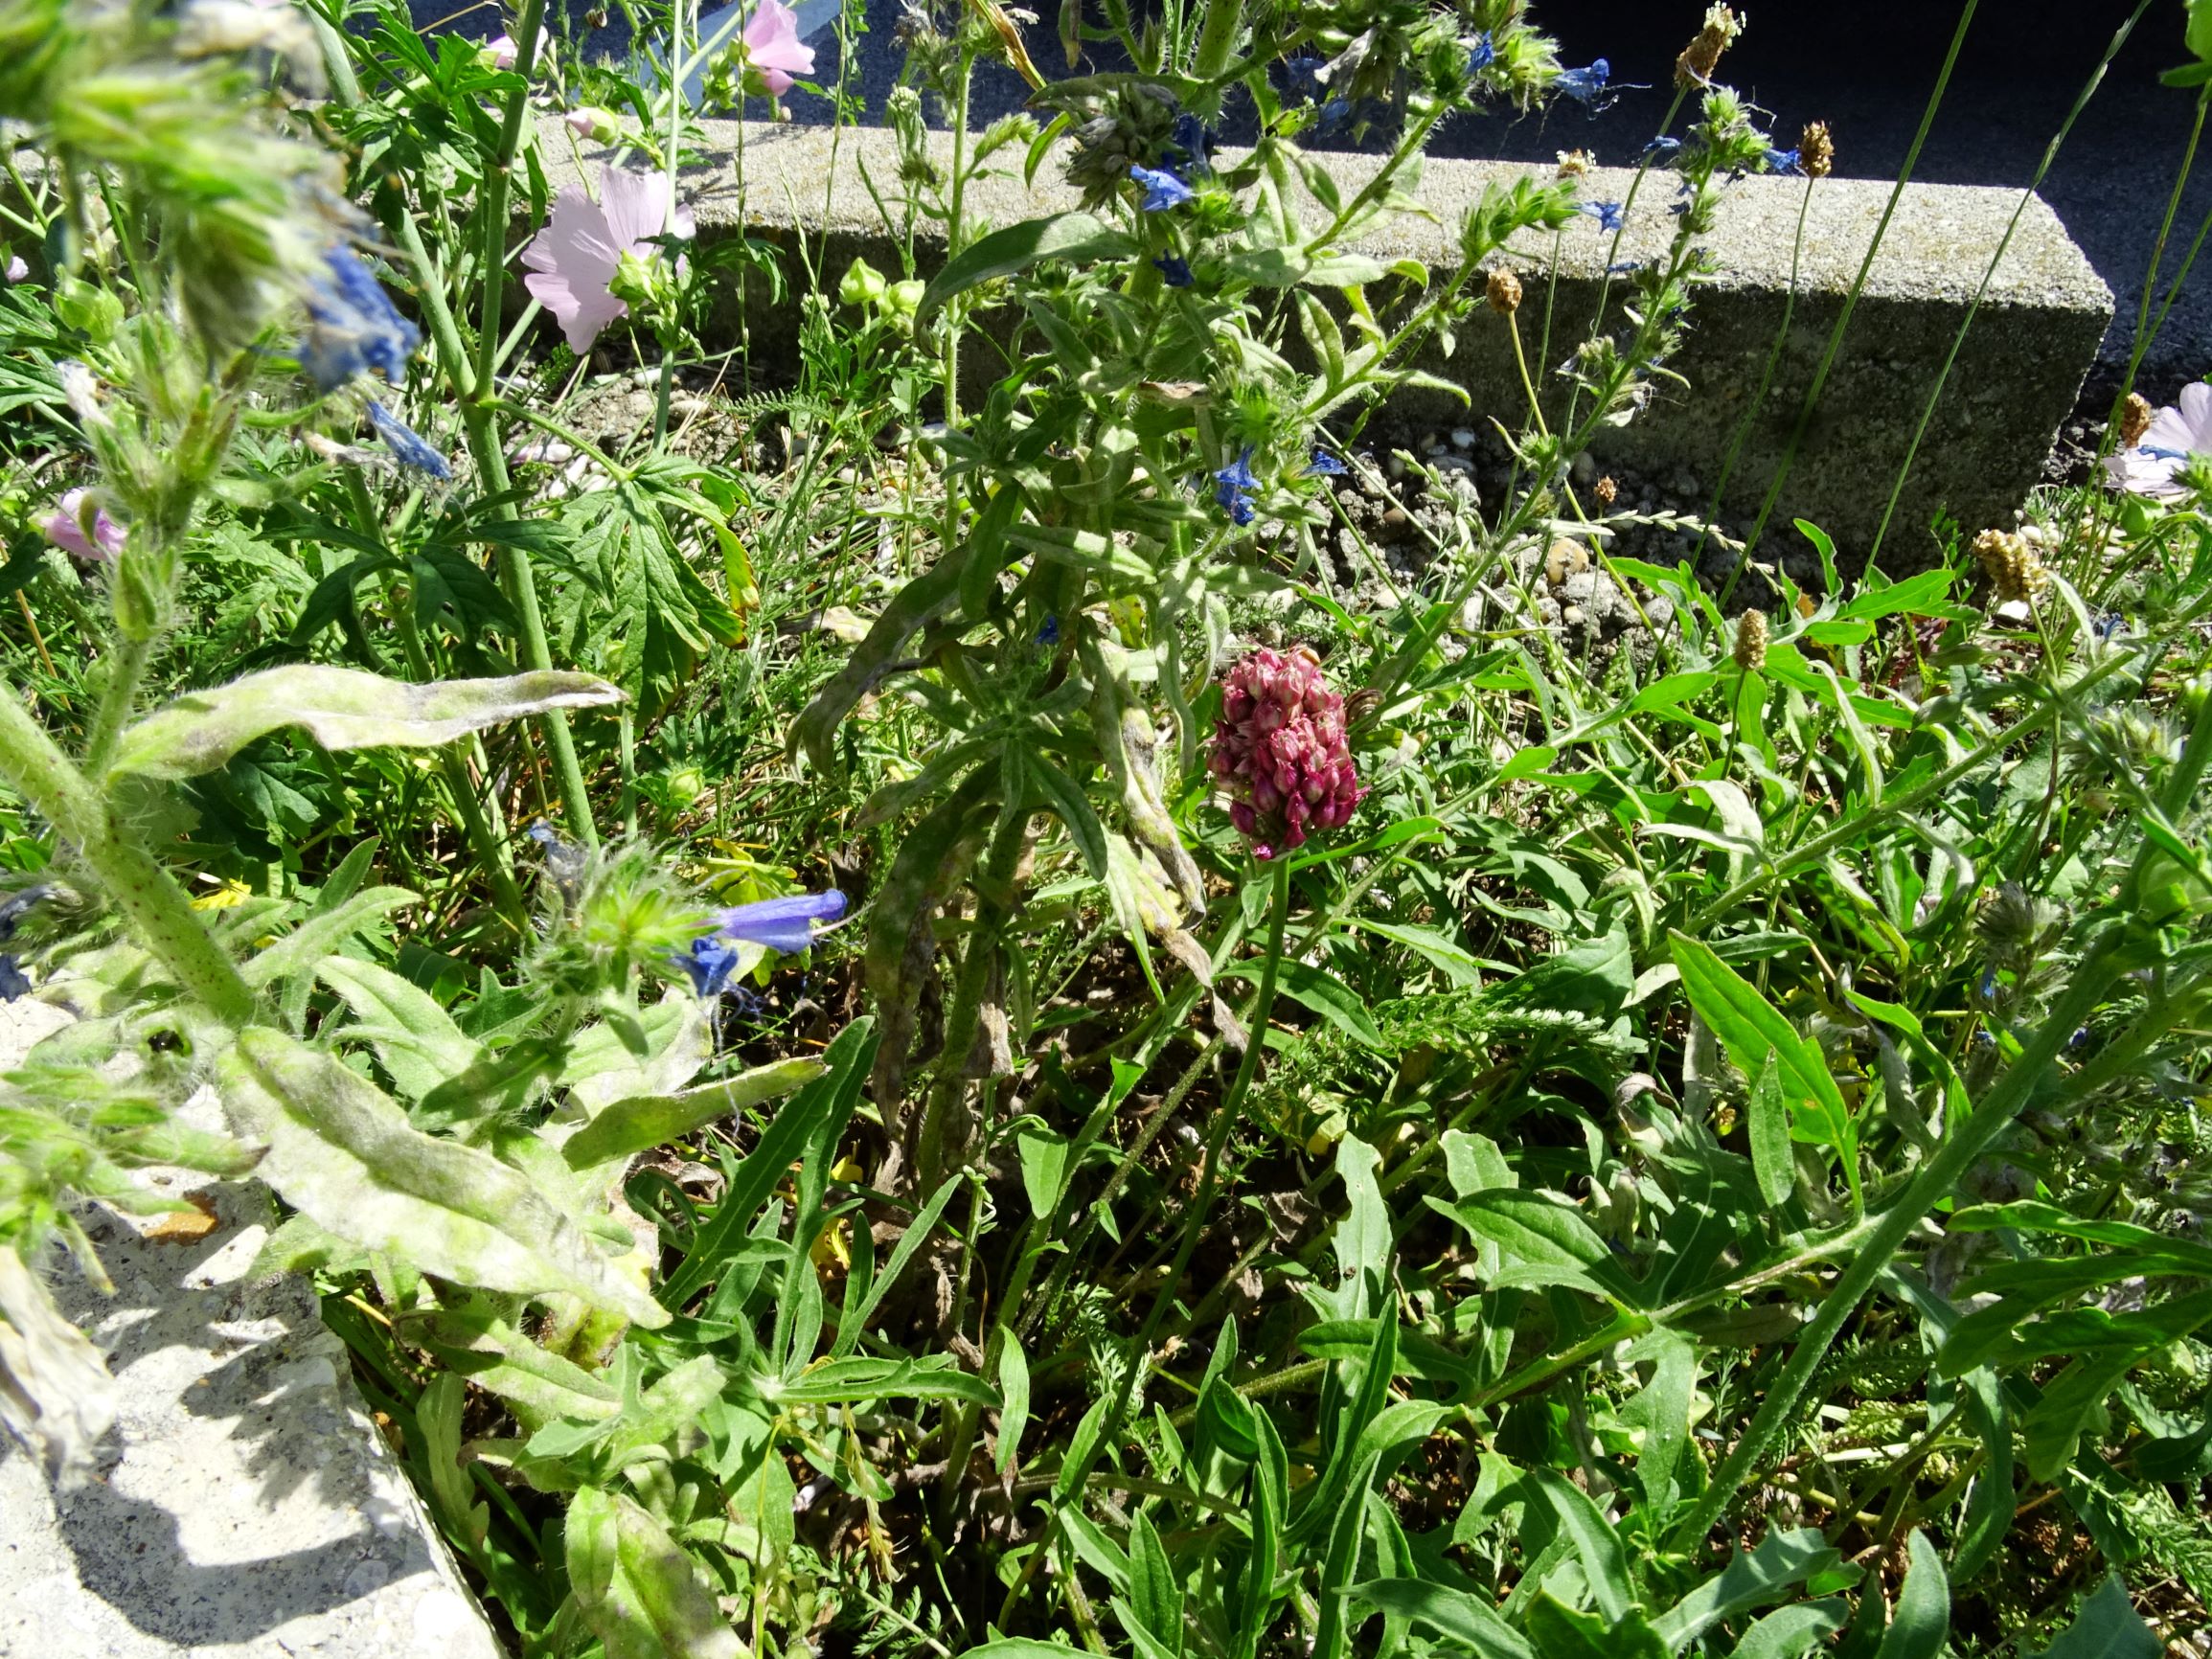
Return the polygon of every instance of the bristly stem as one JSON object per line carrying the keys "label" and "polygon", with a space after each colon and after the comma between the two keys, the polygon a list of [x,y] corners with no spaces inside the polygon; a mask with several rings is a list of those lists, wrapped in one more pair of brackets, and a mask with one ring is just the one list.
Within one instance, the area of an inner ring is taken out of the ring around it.
{"label": "bristly stem", "polygon": [[103,773],[135,703],[137,693],[156,645],[152,638],[118,637],[104,655],[102,665],[104,676],[86,750],[84,771],[95,779]]}

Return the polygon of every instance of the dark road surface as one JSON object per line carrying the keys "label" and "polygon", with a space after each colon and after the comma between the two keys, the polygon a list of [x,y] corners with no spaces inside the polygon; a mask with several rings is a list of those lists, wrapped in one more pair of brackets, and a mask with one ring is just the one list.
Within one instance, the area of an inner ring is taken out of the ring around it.
{"label": "dark road surface", "polygon": [[[1903,165],[1958,18],[1957,0],[1748,1],[1746,33],[1723,63],[1722,77],[1770,114],[1778,141],[1789,145],[1809,119],[1826,120],[1836,138],[1838,174],[1887,179]],[[2196,112],[2195,95],[2160,86],[2157,72],[2181,61],[2182,0],[2155,0],[2052,168],[2041,192],[2114,292],[2119,313],[2103,350],[2107,372],[2127,358],[2145,273]],[[2109,0],[1982,0],[1914,176],[1927,182],[2024,187],[2110,35],[2132,8]],[[1650,82],[1594,119],[1567,106],[1529,119],[1458,118],[1440,134],[1435,153],[1549,163],[1560,149],[1586,147],[1606,165],[1630,164],[1665,112],[1673,59],[1702,17],[1702,0],[1630,5],[1621,0],[1546,0],[1536,11],[1570,64],[1607,57],[1617,82]],[[2212,255],[2193,272],[2144,367],[2145,389],[2162,399],[2212,368]],[[898,77],[901,55],[893,35],[902,0],[853,0],[866,19],[846,84],[874,119]],[[2157,290],[2159,297],[2212,205],[2212,168],[2200,167],[2180,205]],[[989,63],[979,70],[972,112],[976,125],[1021,104],[1024,88],[1010,71]],[[1051,15],[1028,30],[1035,60],[1050,76],[1061,63]],[[839,76],[838,30],[832,21],[812,35],[820,82]],[[827,120],[828,100],[799,90],[786,100],[792,119]],[[486,5],[448,24],[473,34],[497,34],[496,11]],[[592,34],[590,51],[619,57],[628,44],[619,27]],[[443,0],[413,0],[421,25],[445,16]],[[803,12],[820,16],[832,0],[815,0]]]}

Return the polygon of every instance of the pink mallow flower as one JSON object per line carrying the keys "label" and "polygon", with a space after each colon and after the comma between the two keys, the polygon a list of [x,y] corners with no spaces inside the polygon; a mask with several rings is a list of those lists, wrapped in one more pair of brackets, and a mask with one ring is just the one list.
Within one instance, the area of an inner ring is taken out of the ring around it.
{"label": "pink mallow flower", "polygon": [[[594,202],[580,186],[564,186],[555,198],[547,226],[523,251],[526,289],[559,320],[571,350],[582,354],[607,324],[627,314],[627,304],[611,293],[610,286],[626,255],[648,257],[654,251],[648,240],[669,228],[669,182],[665,173],[642,173],[602,165],[599,201]],[[690,211],[677,203],[673,216],[673,234],[689,239],[696,227]]]}
{"label": "pink mallow flower", "polygon": [[814,53],[798,35],[796,11],[779,0],[763,0],[745,26],[741,34],[747,65],[758,73],[770,97],[779,97],[789,89],[797,77],[810,76],[814,72]]}
{"label": "pink mallow flower", "polygon": [[1221,716],[1217,724],[1210,762],[1213,773],[1236,796],[1229,812],[1237,830],[1253,841],[1255,856],[1266,861],[1304,844],[1308,829],[1335,829],[1347,823],[1363,796],[1348,746],[1343,698],[1326,683],[1318,659],[1303,647],[1284,656],[1263,647],[1238,662],[1223,680]]}
{"label": "pink mallow flower", "polygon": [[2178,406],[2159,408],[2138,444],[2109,457],[2105,464],[2109,479],[2113,485],[2139,495],[2156,498],[2176,498],[2188,492],[2178,474],[2191,455],[2212,455],[2212,384],[2198,382],[2183,388]]}
{"label": "pink mallow flower", "polygon": [[518,58],[518,47],[511,35],[505,33],[484,44],[481,55],[486,64],[492,69],[503,72],[513,68]]}
{"label": "pink mallow flower", "polygon": [[10,284],[21,283],[26,280],[30,274],[28,263],[20,255],[11,255],[7,261],[5,268],[5,279]]}
{"label": "pink mallow flower", "polygon": [[56,510],[41,523],[42,532],[52,543],[82,560],[109,562],[125,547],[126,532],[100,508],[93,508],[90,534],[86,533],[84,512],[87,491],[80,488],[66,492],[56,505]]}

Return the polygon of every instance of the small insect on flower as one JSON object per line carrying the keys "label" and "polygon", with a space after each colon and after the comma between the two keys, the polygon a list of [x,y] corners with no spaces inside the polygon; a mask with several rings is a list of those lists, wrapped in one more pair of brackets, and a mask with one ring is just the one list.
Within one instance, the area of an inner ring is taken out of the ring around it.
{"label": "small insect on flower", "polygon": [[1143,212],[1159,212],[1172,210],[1195,199],[1196,193],[1172,171],[1146,168],[1132,162],[1129,170],[1129,177],[1146,192],[1140,206]]}
{"label": "small insect on flower", "polygon": [[1166,284],[1171,287],[1185,288],[1193,286],[1195,279],[1190,265],[1178,256],[1167,255],[1154,259],[1152,262],[1161,273]]}
{"label": "small insect on flower", "polygon": [[1255,857],[1266,861],[1304,844],[1309,830],[1336,829],[1347,823],[1364,795],[1348,747],[1344,701],[1324,678],[1318,657],[1303,646],[1285,656],[1263,647],[1236,664],[1223,680],[1221,712],[1208,763],[1213,774],[1233,795],[1231,821],[1252,842]]}
{"label": "small insect on flower", "polygon": [[1492,270],[1487,276],[1485,299],[1490,307],[1498,314],[1510,316],[1516,311],[1523,298],[1522,284],[1514,270],[1501,266]]}
{"label": "small insect on flower", "polygon": [[1623,229],[1625,222],[1625,203],[1615,202],[1586,202],[1578,204],[1576,212],[1598,219],[1602,232],[1617,232]]}
{"label": "small insect on flower", "polygon": [[87,528],[87,490],[76,488],[61,496],[39,529],[51,543],[79,558],[94,562],[110,562],[125,550],[127,538],[125,530],[98,506],[91,507]]}
{"label": "small insect on flower", "polygon": [[370,421],[387,447],[401,465],[421,471],[441,482],[449,481],[453,475],[449,464],[440,452],[388,411],[380,402],[371,398],[366,405]]}
{"label": "small insect on flower", "polygon": [[1256,449],[1246,444],[1235,462],[1215,473],[1217,502],[1239,527],[1249,525],[1257,515],[1250,494],[1258,484],[1248,465]]}

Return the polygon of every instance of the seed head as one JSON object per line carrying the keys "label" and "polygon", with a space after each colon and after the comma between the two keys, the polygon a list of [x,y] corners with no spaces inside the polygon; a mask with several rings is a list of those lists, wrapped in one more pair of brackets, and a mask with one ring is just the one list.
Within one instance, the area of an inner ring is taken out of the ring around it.
{"label": "seed head", "polygon": [[1610,507],[1615,501],[1618,494],[1618,487],[1614,479],[1608,474],[1599,479],[1593,489],[1593,492],[1601,505]]}
{"label": "seed head", "polygon": [[1997,603],[2022,602],[2031,603],[2048,587],[2049,575],[2037,549],[2020,534],[1991,529],[1980,534],[1974,544],[1974,552],[1993,586]]}
{"label": "seed head", "polygon": [[1592,156],[1586,149],[1578,148],[1571,150],[1558,152],[1558,166],[1557,176],[1562,180],[1574,180],[1586,176],[1594,164]]}
{"label": "seed head", "polygon": [[1813,121],[1805,125],[1799,141],[1799,165],[1807,177],[1815,179],[1828,176],[1833,169],[1834,144],[1828,125],[1822,121]]}
{"label": "seed head", "polygon": [[1522,298],[1522,286],[1516,273],[1505,267],[1497,267],[1489,272],[1486,289],[1487,304],[1497,313],[1510,316],[1516,311]]}
{"label": "seed head", "polygon": [[1676,84],[1685,88],[1707,83],[1722,54],[1742,33],[1745,26],[1727,4],[1715,4],[1708,9],[1700,33],[1679,56],[1676,68]]}
{"label": "seed head", "polygon": [[1221,716],[1217,724],[1210,762],[1212,773],[1236,797],[1229,813],[1238,830],[1253,840],[1255,856],[1265,861],[1303,844],[1308,829],[1334,829],[1347,823],[1363,795],[1348,747],[1343,698],[1326,683],[1318,659],[1303,647],[1284,656],[1263,647],[1234,665],[1223,682]]}
{"label": "seed head", "polygon": [[2148,400],[2139,393],[2130,392],[2122,410],[2120,431],[2122,444],[2127,447],[2132,447],[2139,443],[2152,423],[2155,412]]}
{"label": "seed head", "polygon": [[1743,613],[1738,620],[1733,653],[1734,663],[1745,672],[1757,671],[1764,666],[1767,650],[1769,631],[1767,618],[1762,610],[1751,608]]}

